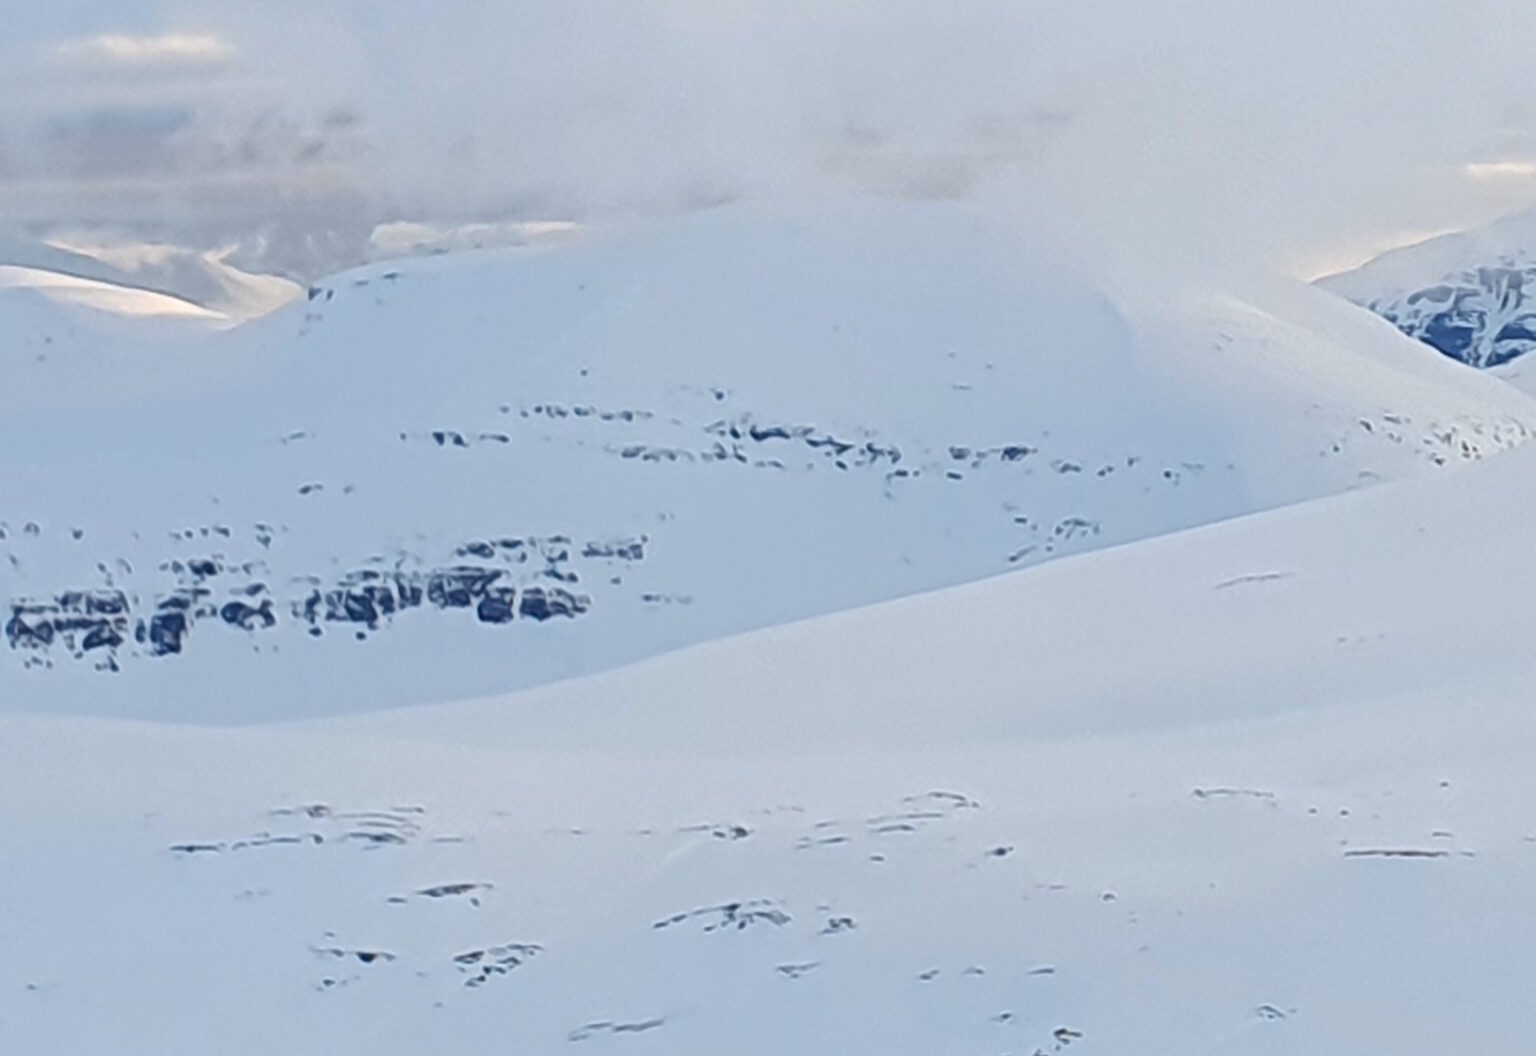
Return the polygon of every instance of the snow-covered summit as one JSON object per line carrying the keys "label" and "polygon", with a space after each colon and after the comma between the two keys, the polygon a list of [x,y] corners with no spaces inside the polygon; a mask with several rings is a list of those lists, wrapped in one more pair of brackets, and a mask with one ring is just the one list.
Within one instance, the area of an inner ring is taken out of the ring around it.
{"label": "snow-covered summit", "polygon": [[1536,210],[1512,216],[1479,230],[1447,234],[1392,251],[1356,269],[1319,280],[1319,285],[1383,316],[1408,335],[1429,344],[1451,358],[1481,368],[1504,365],[1536,348]]}
{"label": "snow-covered summit", "polygon": [[723,209],[667,225],[553,245],[371,266],[314,286],[303,303],[188,348],[93,350],[90,371],[63,353],[23,363],[26,388],[0,422],[0,595],[7,604],[0,690],[40,710],[227,720],[351,711],[502,691],[588,673],[703,640],[985,577],[1060,557],[1390,479],[1439,471],[1524,442],[1536,417],[1529,399],[1506,385],[1461,369],[1320,292],[1290,285],[1251,291],[1105,289],[1046,240],[957,206],[842,202],[801,209]]}

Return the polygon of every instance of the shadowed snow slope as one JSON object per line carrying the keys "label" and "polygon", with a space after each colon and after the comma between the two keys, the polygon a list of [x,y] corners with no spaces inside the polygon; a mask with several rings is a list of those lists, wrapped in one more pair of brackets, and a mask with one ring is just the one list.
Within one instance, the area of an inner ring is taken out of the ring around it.
{"label": "shadowed snow slope", "polygon": [[89,1052],[226,1053],[468,1051],[781,1054],[786,1052],[1251,1054],[1455,1051],[1520,1054],[1528,1049],[1536,871],[1536,711],[1528,705],[1536,658],[1518,630],[1536,617],[1536,574],[1524,528],[1536,515],[1536,448],[1450,474],[1394,484],[1071,559],[980,583],[693,648],[628,669],[494,700],[262,729],[178,728],[52,717],[0,716],[0,886],[11,906],[0,947],[0,1047],[15,1052]]}
{"label": "shadowed snow slope", "polygon": [[146,342],[135,329],[117,347],[73,346],[38,357],[13,350],[16,384],[0,398],[0,600],[7,602],[0,696],[30,710],[231,722],[343,712],[483,695],[585,674],[712,638],[968,581],[1060,557],[1390,479],[1438,472],[1522,443],[1536,417],[1526,395],[1453,363],[1322,292],[1292,285],[1234,292],[1137,286],[1108,295],[1051,245],[951,205],[847,203],[789,211],[723,209],[665,226],[567,244],[370,267],[312,287],[305,303],[203,343]]}

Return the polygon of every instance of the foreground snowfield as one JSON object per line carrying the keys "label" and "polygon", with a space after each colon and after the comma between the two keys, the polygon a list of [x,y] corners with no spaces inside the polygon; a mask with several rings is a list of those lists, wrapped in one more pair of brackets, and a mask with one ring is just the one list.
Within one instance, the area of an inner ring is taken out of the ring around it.
{"label": "foreground snowfield", "polygon": [[706,645],[612,673],[498,699],[294,725],[225,730],[13,715],[0,718],[0,1047],[9,1052],[259,1053],[508,1051],[654,1053],[1198,1053],[1527,1052],[1533,1025],[1536,853],[1536,712],[1528,704],[1536,660],[1519,631],[1536,613],[1536,574],[1523,528],[1536,514],[1536,451],[1524,449],[1451,474],[1394,484],[1076,558],[968,586]]}

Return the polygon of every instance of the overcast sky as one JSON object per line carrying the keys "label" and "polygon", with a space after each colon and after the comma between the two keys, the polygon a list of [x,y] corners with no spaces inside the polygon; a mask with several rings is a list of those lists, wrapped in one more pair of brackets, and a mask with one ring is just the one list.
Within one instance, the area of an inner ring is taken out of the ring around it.
{"label": "overcast sky", "polygon": [[613,218],[746,198],[849,191],[968,199],[1037,215],[1102,251],[1240,257],[1310,271],[1398,240],[1536,204],[1536,77],[1525,45],[1536,40],[1536,3],[1524,0],[986,0],[941,3],[910,0],[545,0],[53,0],[9,7],[0,52],[0,214],[34,226],[119,225],[234,234],[274,216],[305,229],[362,229],[381,219]]}

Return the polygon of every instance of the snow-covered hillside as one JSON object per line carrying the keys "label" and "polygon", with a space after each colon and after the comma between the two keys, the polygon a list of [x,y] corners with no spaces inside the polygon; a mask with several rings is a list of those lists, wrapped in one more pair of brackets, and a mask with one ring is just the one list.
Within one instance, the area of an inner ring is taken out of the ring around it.
{"label": "snow-covered hillside", "polygon": [[1319,285],[1379,314],[1407,334],[1435,348],[1451,358],[1481,368],[1506,365],[1536,347],[1536,211],[1512,216],[1483,229],[1449,234],[1389,252],[1355,270],[1320,280]]}
{"label": "snow-covered hillside", "polygon": [[843,203],[793,211],[725,209],[661,227],[563,245],[374,266],[313,287],[303,305],[203,342],[121,341],[18,356],[0,424],[0,595],[7,604],[0,696],[34,710],[230,721],[351,711],[505,691],[592,672],[707,639],[972,580],[1060,557],[1394,478],[1437,472],[1522,443],[1536,414],[1522,393],[1453,364],[1323,293],[1297,286],[1234,293],[1118,287],[1113,300],[1058,249],[965,209],[937,205]]}
{"label": "snow-covered hillside", "polygon": [[83,310],[81,314],[95,313],[111,317],[164,318],[198,320],[210,323],[222,321],[223,316],[184,300],[147,290],[112,284],[39,269],[6,265],[0,267],[0,289],[8,297],[16,297],[15,291],[30,291],[33,296],[56,305]]}
{"label": "snow-covered hillside", "polygon": [[784,1052],[1178,1054],[1525,1053],[1533,1027],[1530,890],[1536,879],[1536,712],[1528,704],[1536,657],[1517,629],[1536,618],[1536,578],[1524,527],[1536,516],[1536,448],[1471,467],[1067,560],[970,586],[721,642],[577,682],[481,702],[265,729],[219,730],[52,718],[0,717],[0,885],[0,1047],[9,1052],[301,1053],[466,1051],[779,1054]]}
{"label": "snow-covered hillside", "polygon": [[953,207],[870,204],[788,212],[725,210],[668,226],[550,246],[368,268],[313,287],[302,306],[227,333],[196,319],[129,319],[34,289],[0,290],[0,578],[6,634],[0,680],[0,1053],[513,1052],[1015,1054],[1524,1053],[1532,1030],[1529,891],[1536,878],[1536,714],[1527,702],[1536,659],[1518,630],[1536,617],[1536,577],[1523,527],[1536,518],[1536,410],[1518,389],[1453,362],[1326,292],[1285,283],[1218,290],[1095,280],[1039,239]]}
{"label": "snow-covered hillside", "polygon": [[261,316],[302,295],[302,285],[275,275],[246,272],[228,262],[234,249],[207,250],[134,239],[116,232],[81,228],[55,231],[41,238],[10,235],[0,229],[0,262],[111,287],[126,287],[194,304],[233,321]]}

